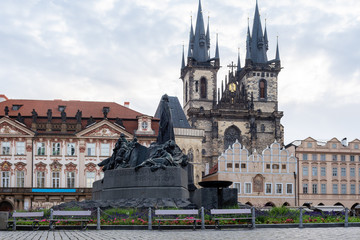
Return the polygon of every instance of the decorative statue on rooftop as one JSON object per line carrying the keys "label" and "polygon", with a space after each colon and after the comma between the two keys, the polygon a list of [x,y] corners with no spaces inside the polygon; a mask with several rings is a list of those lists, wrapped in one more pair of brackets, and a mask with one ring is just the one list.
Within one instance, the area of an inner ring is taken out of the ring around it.
{"label": "decorative statue on rooftop", "polygon": [[47,119],[49,123],[51,122],[52,118],[52,110],[50,109],[48,109],[47,114]]}
{"label": "decorative statue on rooftop", "polygon": [[77,121],[77,123],[81,123],[82,115],[82,111],[78,110],[75,116],[75,117]]}
{"label": "decorative statue on rooftop", "polygon": [[32,112],[31,111],[32,115],[32,119],[33,123],[36,123],[37,121],[38,114],[37,113],[34,108]]}
{"label": "decorative statue on rooftop", "polygon": [[167,95],[165,94],[162,98],[160,109],[160,124],[157,142],[151,144],[149,148],[147,148],[139,144],[136,137],[131,141],[127,141],[124,134],[121,134],[113,150],[112,156],[102,161],[98,166],[103,167],[103,171],[105,171],[120,168],[134,168],[136,171],[143,167],[150,167],[153,172],[160,168],[165,169],[168,167],[185,167],[188,163],[188,157],[182,153],[181,149],[176,145],[175,140],[172,121],[170,111],[168,104],[169,100]]}
{"label": "decorative statue on rooftop", "polygon": [[61,119],[64,124],[66,121],[66,114],[65,110],[62,110],[61,113]]}
{"label": "decorative statue on rooftop", "polygon": [[5,111],[5,116],[8,116],[9,112],[9,107],[7,106],[5,106],[4,113]]}

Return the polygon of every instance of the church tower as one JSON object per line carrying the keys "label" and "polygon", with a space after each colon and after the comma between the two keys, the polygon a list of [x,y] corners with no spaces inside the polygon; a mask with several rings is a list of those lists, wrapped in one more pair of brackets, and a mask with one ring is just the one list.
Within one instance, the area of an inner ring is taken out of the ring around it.
{"label": "church tower", "polygon": [[192,20],[191,23],[187,59],[187,63],[185,66],[184,48],[183,51],[181,73],[181,78],[183,82],[183,105],[185,113],[198,109],[205,111],[213,109],[216,104],[217,76],[217,73],[220,67],[218,44],[216,42],[216,50],[215,57],[211,58],[210,55],[210,34],[209,21],[205,33],[205,28],[201,3],[201,0],[199,0],[195,31],[193,29]]}
{"label": "church tower", "polygon": [[202,158],[206,166],[212,167],[217,164],[217,160],[220,154],[230,146],[237,141],[244,147],[252,152],[256,151],[260,152],[276,141],[283,144],[283,126],[279,123],[284,113],[278,110],[278,75],[281,70],[281,65],[278,44],[276,48],[276,57],[272,60],[268,60],[267,53],[269,46],[266,25],[264,31],[261,25],[260,13],[256,2],[252,31],[250,33],[250,26],[248,26],[246,40],[246,50],[245,65],[241,67],[240,51],[236,63],[227,66],[231,69],[219,88],[217,88],[217,73],[220,67],[218,42],[216,38],[215,58],[210,57],[210,47],[209,22],[205,33],[201,2],[199,1],[195,32],[191,22],[187,63],[185,65],[184,47],[182,56],[181,77],[183,84],[183,108],[188,120],[192,127],[204,130],[205,134],[203,140]]}

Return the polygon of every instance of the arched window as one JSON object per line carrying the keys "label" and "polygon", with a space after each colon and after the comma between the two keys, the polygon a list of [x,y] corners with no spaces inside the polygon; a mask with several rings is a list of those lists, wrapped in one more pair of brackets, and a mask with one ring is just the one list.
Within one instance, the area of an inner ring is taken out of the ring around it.
{"label": "arched window", "polygon": [[185,103],[188,102],[188,84],[186,81],[185,90]]}
{"label": "arched window", "polygon": [[207,98],[207,84],[206,77],[205,79],[204,77],[200,79],[200,98]]}
{"label": "arched window", "polygon": [[240,143],[241,142],[240,135],[241,135],[241,131],[235,126],[231,126],[225,130],[224,139],[224,150],[226,150],[229,146],[232,147],[232,146],[235,142],[237,139]]}
{"label": "arched window", "polygon": [[264,99],[267,97],[267,85],[266,80],[262,79],[261,81],[260,79],[259,86],[259,98]]}

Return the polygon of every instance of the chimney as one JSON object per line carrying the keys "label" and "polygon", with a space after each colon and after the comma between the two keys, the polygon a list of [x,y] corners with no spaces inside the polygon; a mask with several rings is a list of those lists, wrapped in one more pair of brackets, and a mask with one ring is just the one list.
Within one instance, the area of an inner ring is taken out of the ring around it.
{"label": "chimney", "polygon": [[349,146],[348,145],[347,142],[347,138],[343,138],[341,141],[341,144],[345,147]]}
{"label": "chimney", "polygon": [[130,102],[124,102],[124,106],[127,108],[129,108]]}

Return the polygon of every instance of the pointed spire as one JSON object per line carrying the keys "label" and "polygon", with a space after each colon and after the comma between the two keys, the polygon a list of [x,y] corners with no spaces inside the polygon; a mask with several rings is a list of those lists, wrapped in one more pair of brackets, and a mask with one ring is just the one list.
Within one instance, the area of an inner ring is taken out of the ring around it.
{"label": "pointed spire", "polygon": [[185,68],[185,64],[184,51],[184,44],[182,47],[182,58],[181,69],[184,69]]}
{"label": "pointed spire", "polygon": [[240,48],[238,48],[238,57],[237,68],[237,72],[240,72],[241,70],[240,55]]}
{"label": "pointed spire", "polygon": [[263,32],[262,29],[260,15],[258,6],[258,2],[256,0],[256,5],[254,17],[252,33],[251,50],[251,58],[254,63],[265,63],[267,62],[266,49]]}
{"label": "pointed spire", "polygon": [[250,34],[249,21],[249,17],[248,20],[248,28],[247,33],[246,48],[246,60],[250,60],[251,58],[251,38]]}
{"label": "pointed spire", "polygon": [[191,17],[191,26],[189,38],[188,56],[188,58],[193,57],[192,50],[193,50],[194,42],[194,34],[192,20],[192,15]]}
{"label": "pointed spire", "polygon": [[210,46],[210,34],[209,21],[210,17],[208,15],[207,33],[206,31],[206,35],[207,47],[209,50]]}
{"label": "pointed spire", "polygon": [[216,46],[215,55],[215,59],[219,59],[219,55],[218,40],[218,34],[216,34]]}
{"label": "pointed spire", "polygon": [[266,24],[266,18],[265,20],[265,24],[264,37],[264,41],[266,49],[266,52],[269,48],[268,43],[267,31]]}
{"label": "pointed spire", "polygon": [[277,36],[277,41],[276,54],[275,59],[276,61],[280,61],[279,50],[278,38]]}
{"label": "pointed spire", "polygon": [[201,4],[201,0],[199,0],[199,4],[197,17],[195,31],[194,40],[193,55],[192,57],[198,62],[207,62],[209,59],[208,49],[206,36],[204,24],[202,9]]}

